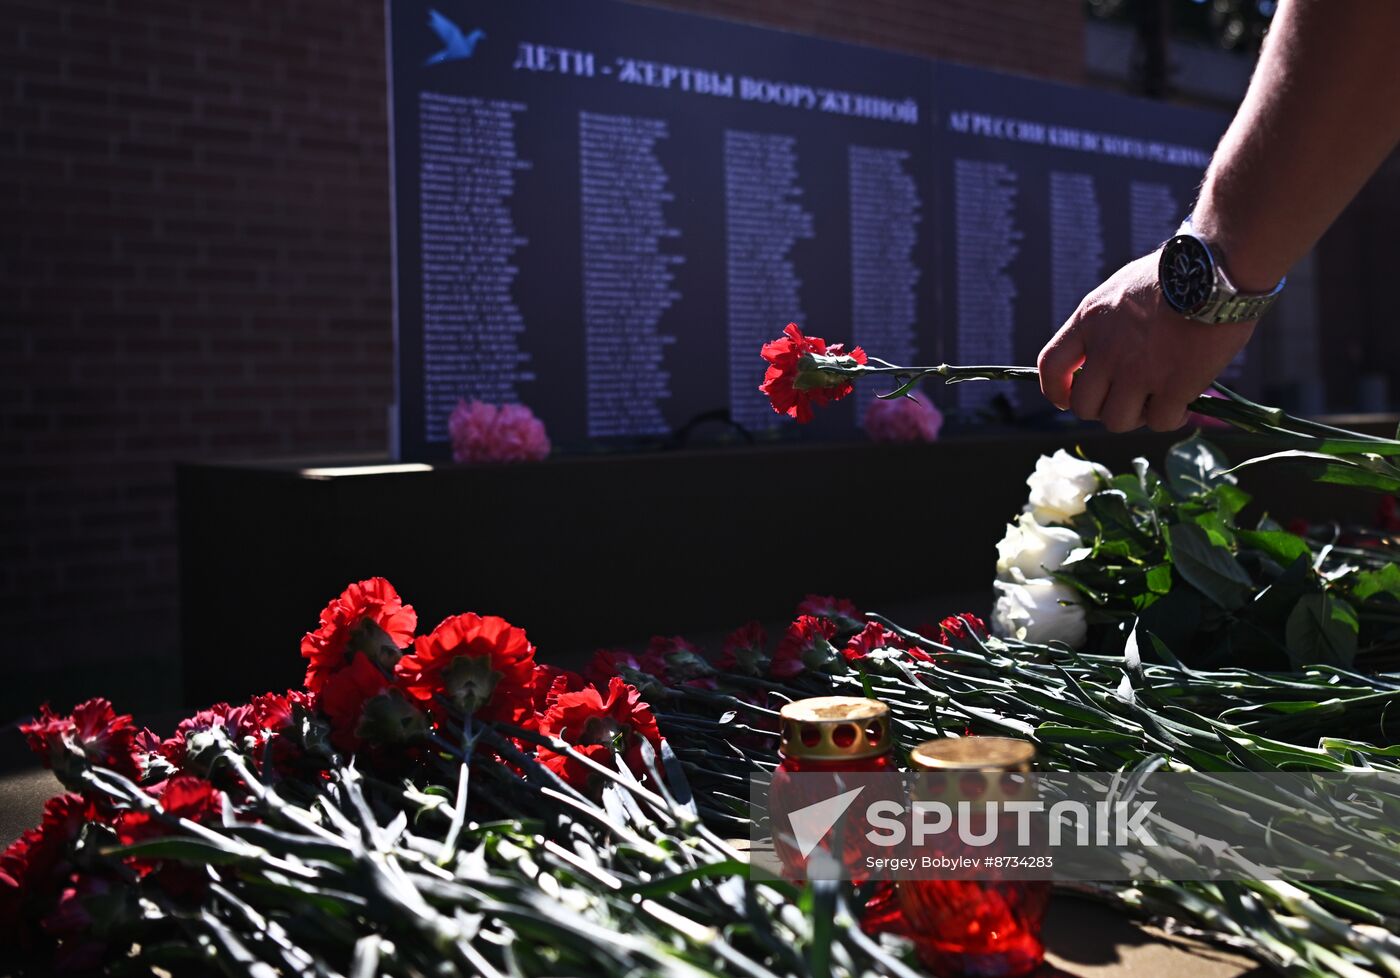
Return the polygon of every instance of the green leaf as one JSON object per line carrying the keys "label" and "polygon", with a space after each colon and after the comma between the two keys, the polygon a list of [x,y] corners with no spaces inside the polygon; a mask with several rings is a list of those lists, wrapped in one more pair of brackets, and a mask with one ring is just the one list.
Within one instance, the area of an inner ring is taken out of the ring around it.
{"label": "green leaf", "polygon": [[261,850],[246,850],[240,847],[218,845],[205,840],[186,837],[173,836],[148,840],[127,845],[103,849],[103,855],[121,858],[130,857],[149,859],[168,859],[186,863],[206,865],[231,865],[246,861],[252,853]]}
{"label": "green leaf", "polygon": [[1160,595],[1170,593],[1172,580],[1172,569],[1170,564],[1158,564],[1148,569],[1145,575],[1145,582],[1148,589],[1151,593]]}
{"label": "green leaf", "polygon": [[1144,507],[1150,505],[1150,496],[1146,490],[1140,477],[1133,473],[1124,473],[1113,477],[1110,481],[1110,486],[1114,489],[1124,493],[1130,505]]}
{"label": "green leaf", "polygon": [[1166,471],[1168,482],[1175,494],[1182,498],[1200,495],[1220,483],[1232,483],[1236,480],[1229,473],[1229,462],[1221,452],[1197,434],[1169,448],[1166,460]]}
{"label": "green leaf", "polygon": [[1286,531],[1262,531],[1236,530],[1237,537],[1243,544],[1263,552],[1285,567],[1289,566],[1300,557],[1311,557],[1311,552],[1306,542],[1300,537]]}
{"label": "green leaf", "polygon": [[877,398],[884,400],[898,399],[907,396],[924,378],[930,371],[915,373],[893,390],[882,394],[876,394]]}
{"label": "green leaf", "polygon": [[1204,530],[1214,545],[1228,548],[1234,545],[1234,529],[1222,517],[1216,510],[1209,510],[1193,517],[1191,521]]}
{"label": "green leaf", "polygon": [[1117,745],[1137,747],[1141,746],[1143,737],[1111,730],[1076,727],[1047,722],[1037,726],[1034,732],[1036,739],[1049,743],[1056,742],[1102,746],[1113,746]]}
{"label": "green leaf", "polygon": [[1283,573],[1254,597],[1248,613],[1252,620],[1263,625],[1277,624],[1281,636],[1281,627],[1293,610],[1298,600],[1305,594],[1316,593],[1319,585],[1311,569],[1311,554],[1297,558],[1285,568]]}
{"label": "green leaf", "polygon": [[867,699],[877,699],[874,693],[870,676],[866,673],[862,672],[860,676],[863,691]]}
{"label": "green leaf", "polygon": [[1289,450],[1250,459],[1234,467],[1233,473],[1245,468],[1268,463],[1286,463],[1298,467],[1313,481],[1330,484],[1346,485],[1389,492],[1400,492],[1400,470],[1378,458],[1363,460],[1352,457],[1336,457],[1311,451]]}
{"label": "green leaf", "polygon": [[1291,662],[1296,667],[1309,664],[1326,664],[1350,666],[1356,655],[1358,622],[1354,610],[1344,602],[1324,593],[1304,595],[1294,608],[1287,621],[1285,635]]}
{"label": "green leaf", "polygon": [[1352,594],[1359,600],[1365,600],[1380,594],[1386,594],[1400,601],[1400,567],[1392,563],[1373,571],[1365,571],[1356,575],[1356,582],[1352,588]]}
{"label": "green leaf", "polygon": [[1369,454],[1383,456],[1400,456],[1400,441],[1392,440],[1347,439],[1342,438],[1324,438],[1307,442],[1312,451],[1329,455],[1360,455]]}
{"label": "green leaf", "polygon": [[1109,489],[1094,493],[1086,498],[1086,509],[1093,518],[1104,536],[1112,538],[1135,538],[1141,535],[1128,505],[1126,493],[1117,489]]}
{"label": "green leaf", "polygon": [[1233,519],[1251,501],[1252,497],[1236,485],[1226,482],[1222,482],[1214,487],[1213,494],[1217,501],[1221,514],[1228,519]]}
{"label": "green leaf", "polygon": [[[1175,653],[1188,656],[1203,625],[1206,600],[1200,591],[1193,587],[1180,585],[1175,582],[1170,591],[1157,602],[1144,610],[1140,617],[1140,627],[1150,634],[1156,644]],[[1162,658],[1162,649],[1155,649]]]}
{"label": "green leaf", "polygon": [[1227,610],[1235,610],[1243,606],[1255,590],[1253,582],[1228,549],[1213,544],[1205,531],[1194,524],[1183,523],[1169,526],[1167,532],[1176,569],[1186,581],[1219,606]]}
{"label": "green leaf", "polygon": [[672,894],[688,890],[695,881],[709,878],[738,876],[746,877],[748,873],[748,864],[739,861],[726,859],[712,863],[708,863],[686,871],[646,882],[624,887],[618,892],[628,895],[639,895],[643,897],[653,897]]}

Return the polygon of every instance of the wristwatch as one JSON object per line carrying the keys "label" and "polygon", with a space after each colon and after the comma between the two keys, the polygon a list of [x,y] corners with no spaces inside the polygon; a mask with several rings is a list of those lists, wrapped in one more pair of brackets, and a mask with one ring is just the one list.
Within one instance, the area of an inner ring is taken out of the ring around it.
{"label": "wristwatch", "polygon": [[1267,293],[1244,293],[1232,284],[1222,265],[1220,253],[1194,231],[1189,216],[1175,234],[1162,247],[1159,262],[1159,286],[1166,302],[1176,311],[1188,319],[1211,324],[1222,324],[1254,321],[1260,318],[1274,302],[1286,284],[1286,277]]}

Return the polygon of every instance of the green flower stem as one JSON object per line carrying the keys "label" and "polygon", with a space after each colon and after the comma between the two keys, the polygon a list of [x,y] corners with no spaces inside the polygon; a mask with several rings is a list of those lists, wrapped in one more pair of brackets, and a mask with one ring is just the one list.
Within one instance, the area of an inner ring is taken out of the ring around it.
{"label": "green flower stem", "polygon": [[312,974],[326,978],[336,978],[336,973],[322,960],[310,954],[295,943],[278,922],[260,913],[221,883],[215,882],[210,885],[210,891],[232,909],[256,933],[263,933],[274,947],[288,969],[286,973],[298,975]]}
{"label": "green flower stem", "polygon": [[647,789],[635,780],[623,777],[620,773],[601,764],[579,751],[562,739],[544,736],[531,731],[501,723],[500,729],[514,737],[568,756],[588,767],[606,779],[630,792],[636,797],[649,805],[671,825],[679,824],[681,820],[670,804],[658,794]]}
{"label": "green flower stem", "polygon": [[[979,380],[996,381],[1039,381],[1039,371],[1033,367],[995,365],[979,366],[957,366],[948,364],[908,367],[891,364],[873,357],[865,364],[856,363],[848,356],[833,358],[808,354],[802,359],[802,371],[809,375],[813,372],[856,380],[865,377],[889,377],[898,382],[894,389],[878,396],[882,398],[895,398],[907,395],[912,388],[927,377],[940,377],[948,384]],[[1201,396],[1191,401],[1190,408],[1193,412],[1216,419],[1250,432],[1300,439],[1334,439],[1375,443],[1379,445],[1397,445],[1395,440],[1339,428],[1291,415],[1281,409],[1258,404],[1217,382],[1211,387],[1220,397]]]}

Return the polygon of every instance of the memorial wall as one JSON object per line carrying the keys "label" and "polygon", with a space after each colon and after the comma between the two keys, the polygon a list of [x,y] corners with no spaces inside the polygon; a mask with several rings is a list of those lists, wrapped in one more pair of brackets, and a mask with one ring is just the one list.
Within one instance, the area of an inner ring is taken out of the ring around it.
{"label": "memorial wall", "polygon": [[[407,459],[447,457],[447,418],[459,399],[528,403],[561,449],[619,449],[658,443],[696,417],[722,411],[757,440],[855,437],[870,386],[805,430],[774,414],[757,388],[764,372],[758,349],[790,320],[827,339],[857,343],[893,362],[1030,363],[1046,338],[1108,271],[1161,242],[1185,216],[1225,116],[961,67],[808,37],[602,0],[528,0],[496,5],[447,0],[390,0],[399,451]],[[1004,423],[1045,409],[1028,386],[968,384],[930,392],[956,425]]]}

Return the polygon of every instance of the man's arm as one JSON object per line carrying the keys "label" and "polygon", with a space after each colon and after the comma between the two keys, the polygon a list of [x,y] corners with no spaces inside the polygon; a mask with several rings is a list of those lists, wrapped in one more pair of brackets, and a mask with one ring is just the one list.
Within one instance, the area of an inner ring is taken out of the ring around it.
{"label": "man's arm", "polygon": [[[1267,292],[1302,258],[1400,140],[1400,64],[1394,55],[1400,39],[1400,3],[1395,0],[1285,0],[1280,5],[1244,101],[1214,155],[1193,214],[1193,229],[1219,249],[1222,263],[1235,285],[1245,292]],[[1207,387],[1251,337],[1254,323],[1214,325],[1189,321],[1168,307],[1158,290],[1155,254],[1132,261],[1090,294],[1039,354],[1042,391],[1051,402],[1086,419],[1100,419],[1113,432],[1144,425],[1168,431],[1185,422],[1187,404]]]}

